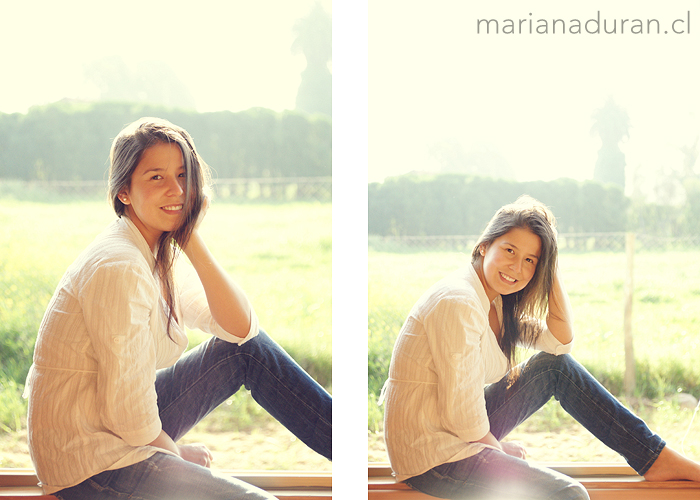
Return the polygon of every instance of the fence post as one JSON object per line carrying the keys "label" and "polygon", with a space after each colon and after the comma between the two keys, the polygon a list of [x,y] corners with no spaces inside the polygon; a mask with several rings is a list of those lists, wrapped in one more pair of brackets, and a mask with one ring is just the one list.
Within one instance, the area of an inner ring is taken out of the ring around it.
{"label": "fence post", "polygon": [[625,358],[624,390],[627,397],[633,396],[636,384],[635,381],[636,375],[633,343],[632,312],[634,284],[633,278],[634,270],[634,256],[635,234],[630,232],[626,234],[626,272],[624,292],[624,336]]}

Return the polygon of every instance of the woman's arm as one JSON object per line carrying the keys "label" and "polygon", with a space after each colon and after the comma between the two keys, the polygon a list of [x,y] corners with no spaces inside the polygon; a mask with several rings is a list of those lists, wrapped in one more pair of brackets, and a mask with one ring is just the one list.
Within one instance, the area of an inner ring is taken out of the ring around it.
{"label": "woman's arm", "polygon": [[177,445],[175,443],[165,431],[161,430],[157,438],[148,445],[152,446],[166,450],[176,454],[176,455],[180,456],[180,452]]}
{"label": "woman's arm", "polygon": [[250,329],[251,307],[247,297],[242,289],[236,284],[219,264],[209,250],[196,228],[190,237],[187,246],[182,249],[195,269],[204,289],[211,314],[215,321],[227,332],[237,337],[245,338]]}
{"label": "woman's arm", "polygon": [[501,444],[490,431],[482,438],[474,442],[483,443],[499,450],[503,451],[503,448]]}
{"label": "woman's arm", "polygon": [[547,326],[556,339],[563,344],[568,344],[572,341],[574,336],[573,327],[573,315],[571,306],[568,295],[563,284],[558,266],[554,276],[553,286],[549,296],[549,311],[546,320]]}

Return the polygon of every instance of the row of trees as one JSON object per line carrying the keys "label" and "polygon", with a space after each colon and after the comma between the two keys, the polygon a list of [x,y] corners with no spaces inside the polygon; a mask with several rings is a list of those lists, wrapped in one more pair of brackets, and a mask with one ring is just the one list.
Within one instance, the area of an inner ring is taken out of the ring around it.
{"label": "row of trees", "polygon": [[384,182],[369,184],[368,201],[369,233],[383,236],[448,235],[475,235],[480,233],[497,209],[524,194],[530,195],[551,207],[557,218],[559,231],[565,233],[618,232],[631,230],[664,236],[680,236],[696,234],[700,226],[700,182],[684,207],[670,207],[634,202],[627,198],[619,186],[592,181],[581,182],[570,179],[560,179],[549,182],[542,181],[524,182],[457,174],[447,174],[424,176],[412,174],[388,179]]}
{"label": "row of trees", "polygon": [[27,114],[0,114],[0,178],[31,180],[104,180],[112,140],[125,125],[143,116],[155,116],[167,119],[185,128],[193,137],[200,153],[219,178],[292,177],[331,176],[331,121],[328,117],[291,111],[279,112],[258,108],[236,113],[230,112],[199,113],[153,105],[103,102],[97,103],[61,102],[31,109]]}

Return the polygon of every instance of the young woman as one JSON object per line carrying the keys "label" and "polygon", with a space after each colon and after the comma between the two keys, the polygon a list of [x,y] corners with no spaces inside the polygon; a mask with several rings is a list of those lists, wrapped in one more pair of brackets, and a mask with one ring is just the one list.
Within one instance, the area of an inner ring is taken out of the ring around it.
{"label": "young woman", "polygon": [[[620,453],[639,474],[652,481],[683,479],[700,481],[700,466],[673,451],[638,418],[628,411],[569,355],[574,337],[571,307],[558,270],[555,220],[549,209],[531,198],[522,196],[516,203],[503,207],[495,214],[473,250],[471,264],[444,278],[427,291],[414,306],[396,341],[385,391],[385,438],[391,464],[397,478],[419,491],[441,498],[538,499],[588,499],[585,489],[569,477],[525,462],[525,451],[519,443],[503,441],[506,435],[554,396],[565,410],[606,445]],[[514,350],[518,344],[541,351],[520,365],[513,367]]]}
{"label": "young woman", "polygon": [[[235,479],[211,473],[211,453],[203,445],[177,445],[179,438],[244,384],[255,400],[312,449],[331,460],[331,396],[312,379],[259,327],[257,317],[244,292],[221,268],[205,244],[197,228],[209,205],[203,193],[208,168],[199,156],[187,131],[161,119],[142,119],[126,127],[114,140],[110,156],[109,196],[118,217],[69,267],[56,289],[40,327],[27,386],[29,395],[28,434],[30,453],[43,489],[63,500],[128,498],[141,499],[194,499],[271,498],[267,493]],[[210,332],[214,337],[182,356],[188,343],[184,326]],[[191,266],[176,257],[184,252]]]}

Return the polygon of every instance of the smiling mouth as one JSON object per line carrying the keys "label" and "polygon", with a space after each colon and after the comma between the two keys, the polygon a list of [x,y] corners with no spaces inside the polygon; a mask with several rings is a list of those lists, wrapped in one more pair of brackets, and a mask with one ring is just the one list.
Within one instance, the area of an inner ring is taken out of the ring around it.
{"label": "smiling mouth", "polygon": [[517,280],[501,272],[499,272],[500,275],[502,279],[509,283],[514,284],[519,280]]}
{"label": "smiling mouth", "polygon": [[183,205],[172,205],[168,206],[162,207],[162,211],[163,210],[167,212],[176,212],[182,210]]}

